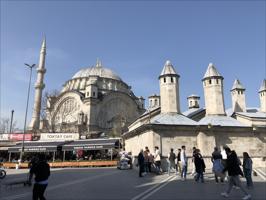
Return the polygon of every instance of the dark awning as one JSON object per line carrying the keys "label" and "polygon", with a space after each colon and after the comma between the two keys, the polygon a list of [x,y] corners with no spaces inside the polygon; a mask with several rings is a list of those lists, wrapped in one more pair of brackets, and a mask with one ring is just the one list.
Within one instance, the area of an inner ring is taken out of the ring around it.
{"label": "dark awning", "polygon": [[119,147],[119,139],[90,139],[86,140],[77,140],[67,144],[65,144],[62,146],[62,150],[65,151],[82,150],[96,150],[107,149],[111,149],[117,147]]}
{"label": "dark awning", "polygon": [[[57,141],[59,142],[47,142],[37,141],[35,142],[25,142],[24,145],[24,152],[52,152],[57,151],[58,148],[63,147],[61,146],[67,142]],[[8,148],[8,152],[21,152],[22,150],[22,143],[20,143],[15,146],[11,147]]]}

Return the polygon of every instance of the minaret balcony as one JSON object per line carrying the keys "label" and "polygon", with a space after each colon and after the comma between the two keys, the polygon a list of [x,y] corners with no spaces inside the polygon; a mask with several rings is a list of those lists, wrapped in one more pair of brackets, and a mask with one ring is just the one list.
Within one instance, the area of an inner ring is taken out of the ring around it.
{"label": "minaret balcony", "polygon": [[41,83],[36,83],[35,85],[35,89],[44,89],[45,88],[45,84]]}
{"label": "minaret balcony", "polygon": [[46,69],[44,68],[38,68],[37,71],[37,73],[46,73]]}

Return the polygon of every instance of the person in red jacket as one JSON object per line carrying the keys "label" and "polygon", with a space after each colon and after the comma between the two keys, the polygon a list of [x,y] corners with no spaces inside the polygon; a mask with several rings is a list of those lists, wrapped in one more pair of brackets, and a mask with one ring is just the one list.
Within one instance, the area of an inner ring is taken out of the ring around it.
{"label": "person in red jacket", "polygon": [[29,182],[31,182],[31,179],[34,174],[35,176],[35,183],[33,189],[33,195],[32,199],[35,200],[39,200],[37,199],[44,200],[45,200],[44,193],[48,184],[48,179],[50,175],[50,167],[45,158],[45,155],[43,154],[39,154],[37,163],[31,167],[30,172]]}
{"label": "person in red jacket", "polygon": [[226,146],[225,151],[227,155],[226,167],[224,168],[223,172],[228,171],[229,178],[228,183],[229,183],[228,188],[226,192],[221,193],[221,196],[226,197],[228,197],[233,187],[233,185],[235,185],[239,187],[245,195],[242,200],[246,200],[251,199],[251,195],[247,193],[247,192],[242,185],[239,177],[240,174],[243,178],[243,173],[240,167],[240,165],[239,160],[235,151],[232,151],[228,146],[227,148]]}

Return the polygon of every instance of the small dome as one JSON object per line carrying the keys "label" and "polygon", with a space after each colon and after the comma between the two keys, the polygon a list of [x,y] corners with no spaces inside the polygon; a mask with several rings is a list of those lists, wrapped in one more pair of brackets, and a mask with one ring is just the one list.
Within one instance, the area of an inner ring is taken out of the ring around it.
{"label": "small dome", "polygon": [[120,81],[122,81],[122,79],[116,74],[111,70],[107,68],[102,67],[102,66],[97,65],[92,67],[82,69],[75,74],[72,78],[72,79],[79,78],[94,76],[98,76],[104,78],[108,78]]}

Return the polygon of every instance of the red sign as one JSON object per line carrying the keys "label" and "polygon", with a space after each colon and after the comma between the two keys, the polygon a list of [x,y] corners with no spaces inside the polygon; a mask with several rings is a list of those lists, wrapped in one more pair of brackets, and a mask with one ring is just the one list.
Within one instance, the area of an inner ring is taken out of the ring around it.
{"label": "red sign", "polygon": [[[23,135],[25,134],[10,134],[10,135],[9,139],[15,141],[22,141],[23,139]],[[26,133],[25,136],[24,140],[27,141],[32,141],[32,134]]]}

